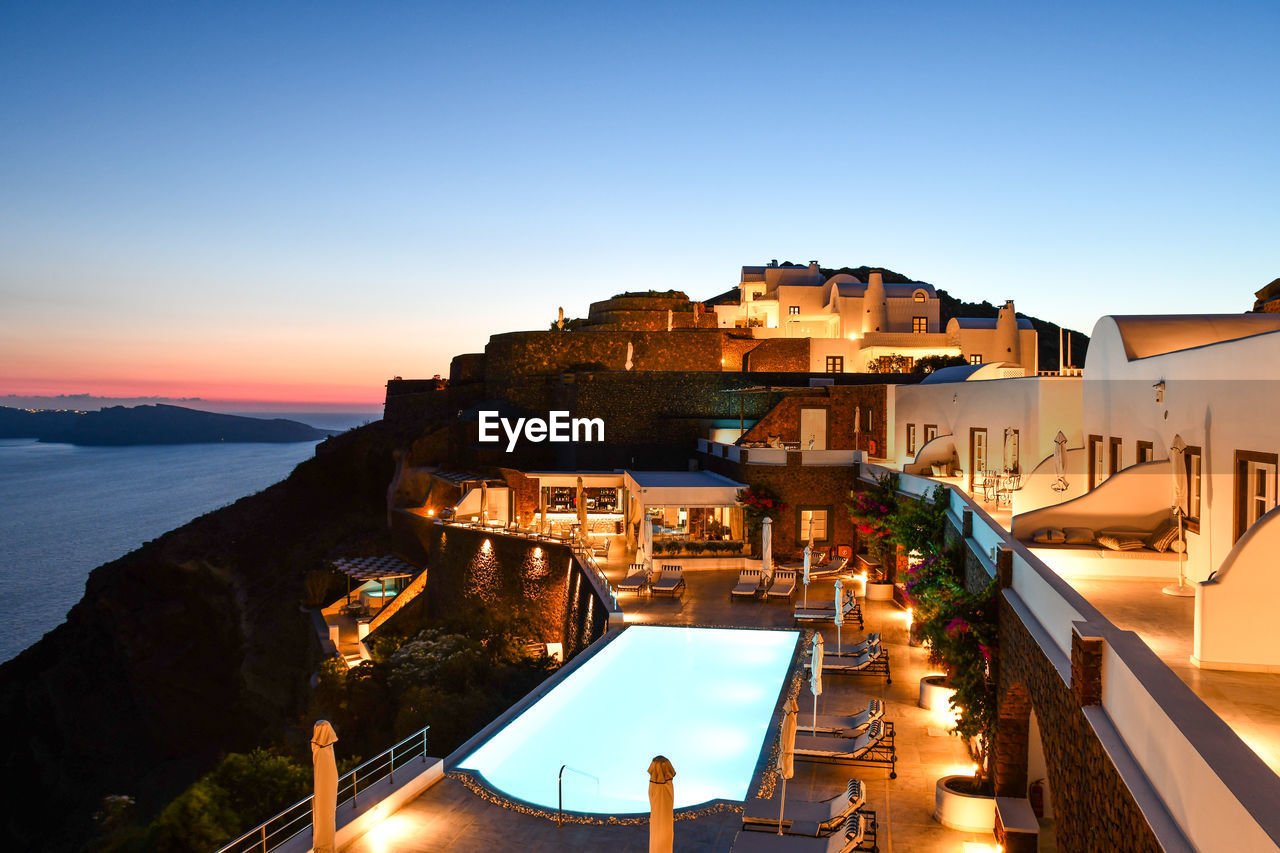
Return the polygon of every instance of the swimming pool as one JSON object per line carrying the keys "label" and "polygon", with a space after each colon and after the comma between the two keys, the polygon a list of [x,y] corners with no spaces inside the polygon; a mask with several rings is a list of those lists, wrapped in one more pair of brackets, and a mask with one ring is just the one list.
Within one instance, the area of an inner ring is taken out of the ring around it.
{"label": "swimming pool", "polygon": [[458,768],[477,772],[491,786],[513,798],[553,810],[557,809],[557,777],[564,764],[564,811],[609,814],[648,813],[648,767],[653,756],[664,754],[675,767],[674,793],[676,809],[717,799],[744,800],[800,633],[793,631],[632,626],[459,762]]}

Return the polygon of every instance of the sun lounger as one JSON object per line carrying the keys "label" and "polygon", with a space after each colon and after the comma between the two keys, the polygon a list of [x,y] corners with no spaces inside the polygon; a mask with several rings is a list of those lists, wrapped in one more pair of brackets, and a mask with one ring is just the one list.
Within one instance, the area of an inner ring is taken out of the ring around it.
{"label": "sun lounger", "polygon": [[896,752],[893,723],[883,720],[876,720],[865,731],[852,740],[810,735],[797,735],[794,754],[796,759],[809,761],[842,764],[862,764],[874,766],[886,766],[890,768],[889,778],[896,778]]}
{"label": "sun lounger", "polygon": [[731,591],[731,597],[736,598],[755,598],[760,591],[763,577],[762,569],[743,569],[740,573],[737,584]]}
{"label": "sun lounger", "polygon": [[684,589],[685,584],[682,574],[682,566],[677,564],[662,565],[659,578],[650,585],[651,594],[659,594],[675,596],[679,592]]}
{"label": "sun lounger", "polygon": [[867,708],[854,715],[819,715],[815,722],[812,717],[805,719],[803,714],[798,716],[798,732],[809,734],[843,737],[855,737],[875,722],[883,718],[885,711],[884,701],[880,699],[870,699]]}
{"label": "sun lounger", "polygon": [[649,581],[649,573],[645,568],[644,564],[630,564],[627,577],[618,584],[619,591],[638,593],[648,585]]}
{"label": "sun lounger", "polygon": [[766,592],[767,598],[790,598],[794,593],[796,585],[797,572],[790,570],[781,570],[775,570],[770,586]]}
{"label": "sun lounger", "polygon": [[[834,606],[824,606],[811,603],[807,608],[799,607],[795,610],[794,617],[797,622],[833,622],[835,613]],[[860,631],[864,626],[861,609],[852,593],[849,593],[845,600],[844,619],[845,623],[857,622]]]}
{"label": "sun lounger", "polygon": [[731,848],[732,853],[852,853],[856,851],[870,851],[878,853],[874,815],[866,811],[850,813],[834,834],[826,838],[801,836],[793,834],[776,835],[776,823],[773,831],[762,825],[745,825],[735,838]]}
{"label": "sun lounger", "polygon": [[[850,778],[845,790],[836,796],[824,801],[816,802],[788,799],[783,814],[784,832],[799,835],[825,835],[835,830],[853,813],[861,809],[865,803],[865,787],[860,780]],[[777,830],[779,811],[779,800],[754,798],[746,803],[743,821],[745,825],[759,825]]]}
{"label": "sun lounger", "polygon": [[838,650],[830,650],[825,653],[828,655],[834,655],[848,657],[858,657],[870,647],[879,645],[881,641],[881,636],[880,632],[871,632],[863,640],[851,645],[844,646]]}
{"label": "sun lounger", "polygon": [[823,654],[823,675],[848,675],[885,676],[887,684],[892,684],[888,652],[881,645],[871,647],[857,658]]}

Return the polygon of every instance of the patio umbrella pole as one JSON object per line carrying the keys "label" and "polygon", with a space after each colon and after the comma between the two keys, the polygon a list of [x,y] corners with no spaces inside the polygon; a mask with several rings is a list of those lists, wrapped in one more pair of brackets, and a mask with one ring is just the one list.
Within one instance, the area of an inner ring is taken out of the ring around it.
{"label": "patio umbrella pole", "polygon": [[783,833],[783,821],[785,806],[785,794],[787,778],[784,773],[782,776],[782,783],[778,834],[780,837]]}

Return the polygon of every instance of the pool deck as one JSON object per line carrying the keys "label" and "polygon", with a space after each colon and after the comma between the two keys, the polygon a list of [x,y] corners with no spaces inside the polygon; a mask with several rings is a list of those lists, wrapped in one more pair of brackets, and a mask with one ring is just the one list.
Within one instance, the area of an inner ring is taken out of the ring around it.
{"label": "pool deck", "polygon": [[[944,828],[932,818],[935,781],[942,776],[967,770],[970,764],[962,742],[946,733],[946,722],[932,712],[917,708],[919,678],[932,673],[923,650],[908,646],[905,613],[889,602],[862,602],[867,631],[880,630],[892,661],[893,683],[887,686],[882,678],[826,676],[818,714],[853,713],[864,708],[869,697],[886,700],[886,718],[896,724],[897,778],[890,781],[887,768],[838,766],[795,761],[795,777],[787,783],[787,800],[823,800],[843,791],[849,778],[861,778],[867,785],[867,808],[874,810],[879,822],[879,849],[888,853],[955,853],[969,840],[995,846],[991,834],[964,833]],[[422,853],[507,850],[560,851],[647,851],[649,827],[566,824],[559,829],[553,821],[520,813],[488,803],[453,779],[445,778],[344,850],[354,853]],[[674,599],[627,595],[619,599],[629,623],[755,627],[794,627],[789,602],[731,601],[729,591],[738,577],[736,570],[687,571],[685,595]],[[741,825],[741,815],[731,812],[675,822],[675,851],[728,852]],[[832,599],[832,583],[811,585],[810,599]],[[802,716],[813,713],[813,698],[805,685],[798,698]],[[829,649],[835,646],[834,626],[820,627]],[[620,560],[604,567],[612,579],[626,567]],[[863,632],[849,625],[843,635],[852,642],[862,637]]]}

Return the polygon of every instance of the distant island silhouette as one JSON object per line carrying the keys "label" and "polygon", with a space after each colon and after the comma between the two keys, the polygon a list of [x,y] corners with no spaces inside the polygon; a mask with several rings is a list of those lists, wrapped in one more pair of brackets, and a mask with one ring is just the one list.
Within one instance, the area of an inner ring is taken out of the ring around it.
{"label": "distant island silhouette", "polygon": [[0,438],[34,438],[41,442],[94,446],[121,446],[208,443],[246,443],[253,442],[284,443],[321,440],[336,433],[332,430],[318,429],[300,422],[286,419],[267,419],[209,412],[162,404],[129,407],[117,406],[90,412],[63,410],[28,410],[0,406]]}

